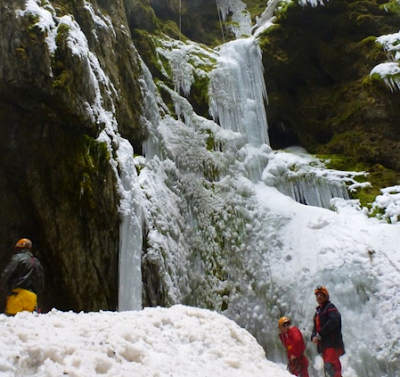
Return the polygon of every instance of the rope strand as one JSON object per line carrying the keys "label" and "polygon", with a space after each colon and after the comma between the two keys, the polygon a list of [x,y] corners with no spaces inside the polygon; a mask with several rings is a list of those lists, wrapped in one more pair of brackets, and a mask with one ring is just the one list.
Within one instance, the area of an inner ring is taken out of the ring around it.
{"label": "rope strand", "polygon": [[181,42],[181,37],[182,21],[182,0],[180,0],[179,3],[179,39]]}
{"label": "rope strand", "polygon": [[216,5],[218,13],[220,26],[222,36],[223,44],[225,44],[225,39],[223,27],[223,22],[221,17],[221,13],[218,7],[218,1],[216,0]]}

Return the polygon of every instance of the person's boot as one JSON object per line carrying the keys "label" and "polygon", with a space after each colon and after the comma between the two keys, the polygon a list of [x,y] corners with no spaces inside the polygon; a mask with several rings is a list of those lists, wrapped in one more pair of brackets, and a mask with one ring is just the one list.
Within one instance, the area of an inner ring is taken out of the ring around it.
{"label": "person's boot", "polygon": [[334,377],[335,372],[334,371],[333,365],[330,363],[326,363],[324,364],[325,372],[325,376],[328,377]]}

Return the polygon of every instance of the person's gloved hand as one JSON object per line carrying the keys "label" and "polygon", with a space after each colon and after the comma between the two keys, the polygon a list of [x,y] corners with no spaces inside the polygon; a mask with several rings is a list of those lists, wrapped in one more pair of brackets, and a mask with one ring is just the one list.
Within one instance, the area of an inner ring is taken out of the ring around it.
{"label": "person's gloved hand", "polygon": [[317,344],[319,340],[320,341],[322,339],[319,333],[318,333],[312,338],[312,342],[315,344]]}

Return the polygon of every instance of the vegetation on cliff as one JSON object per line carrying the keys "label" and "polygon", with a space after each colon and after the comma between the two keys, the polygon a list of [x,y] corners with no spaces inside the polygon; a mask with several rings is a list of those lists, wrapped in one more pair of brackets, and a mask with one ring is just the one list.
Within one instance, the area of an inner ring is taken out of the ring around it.
{"label": "vegetation on cliff", "polygon": [[345,157],[340,165],[343,170],[365,170],[370,173],[373,186],[369,199],[362,193],[364,205],[384,186],[398,184],[400,133],[398,126],[399,110],[396,104],[399,100],[400,91],[392,92],[382,80],[374,80],[370,75],[372,68],[386,60],[386,53],[376,41],[380,35],[395,32],[400,24],[400,14],[392,11],[380,1],[357,1],[335,0],[316,7],[293,4],[280,12],[275,24],[261,36],[261,42],[269,102],[267,109],[271,144],[272,148],[283,148],[292,144],[300,144],[311,153],[340,155]]}

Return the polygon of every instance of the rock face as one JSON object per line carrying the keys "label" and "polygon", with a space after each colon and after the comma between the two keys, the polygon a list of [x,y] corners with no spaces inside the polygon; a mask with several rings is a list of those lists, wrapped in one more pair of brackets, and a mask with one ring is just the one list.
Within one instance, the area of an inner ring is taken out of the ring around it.
{"label": "rock face", "polygon": [[150,0],[150,3],[158,18],[163,21],[167,21],[175,23],[178,29],[180,25],[182,35],[196,42],[203,43],[210,46],[214,46],[217,44],[221,44],[223,39],[216,2],[215,0]]}
{"label": "rock face", "polygon": [[399,150],[400,134],[398,124],[400,109],[397,105],[400,99],[400,92],[392,92],[384,83],[371,80],[370,73],[374,66],[387,60],[386,54],[375,41],[378,36],[397,32],[400,24],[400,13],[392,13],[384,8],[381,1],[364,1],[334,0],[325,2],[325,6],[291,6],[278,18],[276,27],[270,29],[262,38],[265,77],[269,98],[268,115],[271,143],[273,148],[281,148],[293,144],[300,144],[312,153],[339,154],[350,156],[355,163],[379,164],[399,172],[400,168]]}
{"label": "rock face", "polygon": [[[0,236],[2,241],[0,263],[2,269],[12,253],[15,242],[22,237],[32,238],[34,251],[43,263],[46,275],[46,288],[42,298],[42,311],[51,308],[82,310],[116,309],[118,294],[119,201],[115,173],[109,164],[110,154],[104,143],[95,141],[104,126],[92,113],[98,91],[91,77],[89,60],[81,59],[69,44],[69,27],[60,21],[63,16],[72,15],[86,39],[90,50],[97,56],[100,65],[111,80],[115,90],[113,94],[106,94],[106,87],[100,87],[105,108],[114,111],[122,136],[127,137],[140,153],[142,136],[139,126],[140,92],[137,79],[139,72],[138,57],[131,40],[123,5],[120,1],[104,2],[110,13],[105,17],[96,2],[90,10],[83,1],[69,1],[48,3],[46,16],[53,17],[53,31],[40,26],[40,14],[24,13],[25,1],[0,0],[0,130],[1,138],[0,205],[2,209]],[[51,55],[46,39],[52,31],[56,32],[57,49]],[[104,21],[104,25],[95,22],[96,17]],[[107,19],[111,23],[105,28]]]}

